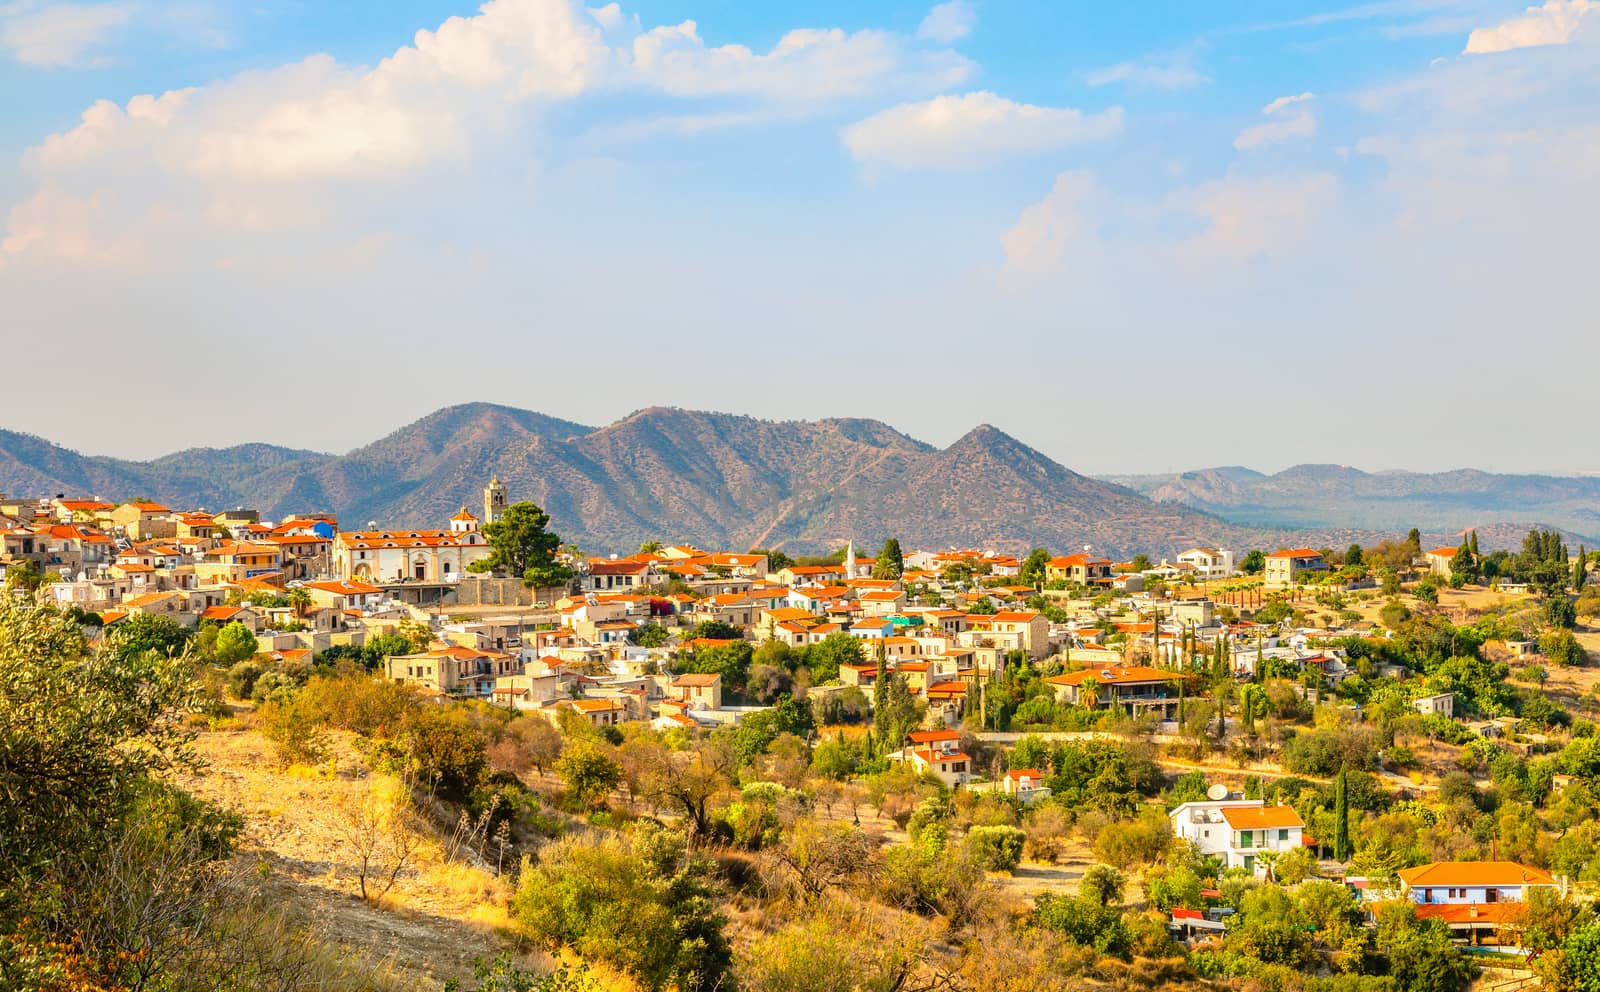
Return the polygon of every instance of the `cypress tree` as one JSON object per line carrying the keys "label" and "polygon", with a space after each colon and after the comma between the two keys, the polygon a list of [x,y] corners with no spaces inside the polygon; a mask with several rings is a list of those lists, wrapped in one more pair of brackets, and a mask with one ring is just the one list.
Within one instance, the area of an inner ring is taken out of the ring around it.
{"label": "cypress tree", "polygon": [[1580,544],[1579,554],[1574,564],[1572,583],[1575,592],[1581,593],[1586,583],[1587,563],[1587,553],[1584,545]]}
{"label": "cypress tree", "polygon": [[898,538],[892,537],[887,539],[882,549],[875,559],[873,571],[873,577],[879,579],[899,579],[904,572],[903,553]]}
{"label": "cypress tree", "polygon": [[1475,559],[1480,555],[1478,537],[1474,528],[1470,533],[1470,549]]}
{"label": "cypress tree", "polygon": [[1343,862],[1348,860],[1352,854],[1349,830],[1349,811],[1346,772],[1342,767],[1335,780],[1335,834],[1333,841],[1335,859]]}
{"label": "cypress tree", "polygon": [[879,742],[883,744],[883,731],[888,720],[887,703],[888,682],[885,645],[879,643],[876,652],[876,674],[874,683],[873,704],[874,728],[878,733]]}

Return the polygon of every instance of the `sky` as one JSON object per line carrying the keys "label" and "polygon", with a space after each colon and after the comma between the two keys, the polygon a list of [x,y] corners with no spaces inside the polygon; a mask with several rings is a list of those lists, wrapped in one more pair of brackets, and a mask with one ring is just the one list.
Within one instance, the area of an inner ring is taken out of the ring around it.
{"label": "sky", "polygon": [[1600,0],[1447,0],[1098,4],[1066,0],[768,3],[658,0],[590,7],[561,0],[314,2],[307,0],[0,0],[0,424],[85,451],[133,457],[254,440],[343,452],[446,405],[482,399],[598,425],[659,404],[787,419],[872,416],[939,446],[986,421],[1081,472],[1159,472],[1238,463],[1266,470],[1312,461],[1382,468],[1599,471],[1594,236],[1600,224]]}

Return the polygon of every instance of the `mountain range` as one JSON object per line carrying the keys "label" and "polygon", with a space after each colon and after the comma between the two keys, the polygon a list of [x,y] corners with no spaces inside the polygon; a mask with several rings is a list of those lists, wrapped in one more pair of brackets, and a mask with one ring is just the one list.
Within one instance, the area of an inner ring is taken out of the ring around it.
{"label": "mountain range", "polygon": [[1173,474],[1112,476],[1102,480],[1133,489],[1159,503],[1181,505],[1206,512],[1241,525],[1315,530],[1333,527],[1380,530],[1416,528],[1448,534],[1476,528],[1482,540],[1486,532],[1525,532],[1531,521],[1559,529],[1573,537],[1593,544],[1600,533],[1600,478],[1497,474],[1471,469],[1437,473],[1397,471],[1368,472],[1346,466],[1305,463],[1270,475],[1235,465]]}
{"label": "mountain range", "polygon": [[221,449],[192,449],[144,462],[85,456],[32,436],[0,430],[0,489],[15,494],[70,494],[116,500],[142,495],[177,507],[253,507],[269,517],[332,509],[346,526],[439,527],[463,504],[477,511],[485,482],[498,475],[513,499],[532,499],[551,513],[554,529],[588,551],[630,550],[645,540],[684,541],[717,548],[779,547],[796,552],[830,550],[853,538],[865,546],[893,535],[913,546],[1023,549],[1039,543],[1062,550],[1088,545],[1105,554],[1172,553],[1196,543],[1269,540],[1271,535],[1177,505],[1160,505],[1130,490],[1074,473],[994,427],[981,426],[939,450],[875,420],[775,421],[670,408],[648,408],[602,428],[495,405],[476,403],[444,408],[373,443],[340,456],[257,444]]}
{"label": "mountain range", "polygon": [[1492,544],[1517,542],[1531,520],[1558,523],[1578,535],[1599,531],[1600,480],[1494,476],[1484,473],[1414,476],[1309,466],[1269,476],[1236,467],[1176,475],[1094,479],[1070,470],[992,426],[982,425],[940,450],[876,420],[768,421],[728,414],[651,407],[599,428],[520,409],[475,402],[443,409],[342,456],[261,444],[191,449],[144,462],[82,455],[34,436],[0,430],[0,490],[15,495],[65,494],[119,500],[142,496],[178,507],[256,508],[269,518],[314,511],[336,511],[345,526],[440,527],[462,505],[478,512],[485,483],[498,475],[513,499],[531,499],[551,513],[553,529],[589,552],[626,551],[649,539],[719,548],[773,547],[800,553],[835,549],[851,538],[867,548],[893,534],[910,546],[991,548],[1020,552],[1039,544],[1062,552],[1088,545],[1109,556],[1170,555],[1198,543],[1271,547],[1295,542],[1325,547],[1378,539],[1415,524],[1445,539],[1472,522],[1503,525],[1487,534]]}

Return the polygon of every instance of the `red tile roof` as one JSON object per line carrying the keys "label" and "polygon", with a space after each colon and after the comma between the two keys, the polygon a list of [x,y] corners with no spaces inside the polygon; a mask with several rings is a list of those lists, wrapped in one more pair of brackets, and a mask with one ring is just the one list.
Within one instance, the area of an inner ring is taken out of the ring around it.
{"label": "red tile roof", "polygon": [[1552,875],[1540,869],[1508,861],[1466,861],[1462,862],[1438,862],[1401,870],[1397,873],[1402,881],[1413,887],[1445,886],[1449,887],[1547,885],[1556,884]]}
{"label": "red tile roof", "polygon": [[1291,806],[1280,806],[1266,807],[1225,807],[1221,810],[1222,814],[1232,828],[1244,830],[1303,827],[1304,822]]}

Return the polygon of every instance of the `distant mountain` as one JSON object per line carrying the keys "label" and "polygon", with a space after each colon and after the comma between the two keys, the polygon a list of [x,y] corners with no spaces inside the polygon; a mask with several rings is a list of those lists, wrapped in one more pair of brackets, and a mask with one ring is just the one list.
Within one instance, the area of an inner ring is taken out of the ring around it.
{"label": "distant mountain", "polygon": [[1216,468],[1172,474],[1109,477],[1105,480],[1130,487],[1160,503],[1188,506],[1242,525],[1301,529],[1344,528],[1394,530],[1415,526],[1427,531],[1454,533],[1477,528],[1481,542],[1487,531],[1518,538],[1534,523],[1557,528],[1593,542],[1600,533],[1600,478],[1494,474],[1470,469],[1430,474],[1395,471],[1370,473],[1343,465],[1298,465],[1270,476],[1240,468]]}
{"label": "distant mountain", "polygon": [[773,422],[733,415],[653,407],[599,429],[526,411],[485,404],[447,407],[368,446],[337,456],[256,445],[219,450],[194,449],[144,463],[83,456],[30,436],[0,431],[0,489],[11,493],[92,495],[114,499],[140,494],[178,506],[253,506],[269,516],[331,508],[350,527],[374,520],[393,527],[440,526],[459,506],[479,507],[484,483],[497,474],[514,498],[532,499],[548,510],[561,534],[594,551],[627,549],[649,539],[681,540],[719,548],[782,547],[798,551],[832,549],[852,538],[870,545],[892,534],[917,547],[980,546],[1020,551],[1039,543],[1062,551],[1088,544],[1107,554],[1173,553],[1198,542],[1271,543],[1277,535],[1232,525],[1179,505],[1159,505],[1128,489],[1078,475],[993,427],[981,426],[941,451],[874,420],[836,419],[811,422]]}

